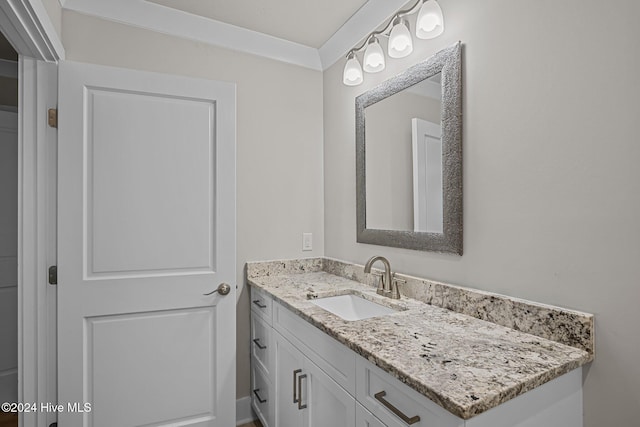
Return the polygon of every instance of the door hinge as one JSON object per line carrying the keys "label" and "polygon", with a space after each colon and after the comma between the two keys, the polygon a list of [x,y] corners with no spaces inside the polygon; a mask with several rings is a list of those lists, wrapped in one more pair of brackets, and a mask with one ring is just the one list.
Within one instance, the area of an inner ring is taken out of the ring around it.
{"label": "door hinge", "polygon": [[57,266],[50,266],[48,270],[48,280],[49,284],[53,285],[57,285]]}
{"label": "door hinge", "polygon": [[48,109],[48,124],[50,127],[57,128],[58,126],[58,120],[57,113],[58,115],[58,110],[54,108],[50,108],[52,109]]}

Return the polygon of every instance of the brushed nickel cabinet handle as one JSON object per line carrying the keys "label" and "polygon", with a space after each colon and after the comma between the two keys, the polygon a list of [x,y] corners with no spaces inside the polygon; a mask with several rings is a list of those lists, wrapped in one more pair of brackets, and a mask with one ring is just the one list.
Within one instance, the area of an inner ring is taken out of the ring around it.
{"label": "brushed nickel cabinet handle", "polygon": [[259,349],[263,350],[267,348],[267,346],[264,346],[260,344],[260,339],[258,338],[254,339],[253,340],[254,343]]}
{"label": "brushed nickel cabinet handle", "polygon": [[262,302],[258,299],[252,301],[253,303],[254,304],[260,308],[263,309],[267,307],[268,306],[260,303]]}
{"label": "brushed nickel cabinet handle", "polygon": [[379,392],[374,395],[375,399],[382,403],[382,404],[394,414],[403,420],[407,425],[412,425],[420,421],[420,417],[416,415],[417,416],[409,417],[407,416],[398,409],[392,404],[385,399],[384,400],[384,396],[386,396],[386,392],[384,390]]}
{"label": "brushed nickel cabinet handle", "polygon": [[305,374],[298,376],[298,396],[299,398],[297,404],[298,402],[298,408],[299,410],[306,409],[307,405],[306,404],[302,405],[302,379],[306,378],[308,376]]}
{"label": "brushed nickel cabinet handle", "polygon": [[293,371],[293,402],[294,404],[299,402],[298,398],[297,397],[296,378],[297,374],[298,374],[303,371],[301,369],[297,369]]}
{"label": "brushed nickel cabinet handle", "polygon": [[262,399],[258,393],[261,390],[259,389],[254,389],[253,392],[257,399],[260,404],[267,402],[267,400],[266,399]]}

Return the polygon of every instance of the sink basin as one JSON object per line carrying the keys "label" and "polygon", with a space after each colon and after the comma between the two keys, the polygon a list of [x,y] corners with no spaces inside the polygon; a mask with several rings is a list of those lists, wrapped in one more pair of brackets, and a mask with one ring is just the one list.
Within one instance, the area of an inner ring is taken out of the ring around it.
{"label": "sink basin", "polygon": [[344,295],[322,298],[312,301],[312,303],[340,317],[345,320],[350,321],[360,320],[390,314],[397,311],[393,309],[373,302],[356,295],[349,294]]}

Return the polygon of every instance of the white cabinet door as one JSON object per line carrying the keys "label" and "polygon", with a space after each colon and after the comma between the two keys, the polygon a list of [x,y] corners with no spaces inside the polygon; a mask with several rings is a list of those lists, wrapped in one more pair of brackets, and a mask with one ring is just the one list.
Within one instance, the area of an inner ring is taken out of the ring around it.
{"label": "white cabinet door", "polygon": [[[173,425],[207,427],[227,427],[235,424],[235,385],[235,288],[235,88],[233,84],[62,61],[59,71],[59,104],[58,341],[59,402],[66,409],[59,414],[60,426],[108,426]],[[217,293],[205,296],[224,282],[231,285],[227,296]],[[68,409],[86,409],[83,414]]]}
{"label": "white cabinet door", "polygon": [[276,393],[275,412],[275,426],[299,427],[303,427],[303,418],[306,414],[303,405],[299,402],[298,383],[304,381],[304,378],[298,379],[303,374],[304,362],[304,358],[303,354],[277,332],[273,331],[273,342],[275,350],[275,389]]}
{"label": "white cabinet door", "polygon": [[299,391],[302,402],[307,405],[306,412],[304,419],[304,427],[355,427],[355,398],[349,394],[316,365],[305,357],[303,373],[306,377],[302,381]]}
{"label": "white cabinet door", "polygon": [[356,427],[388,427],[383,423],[366,409],[360,403],[356,402]]}
{"label": "white cabinet door", "polygon": [[349,394],[278,332],[273,331],[275,352],[275,382],[276,392],[275,415],[275,425],[290,427],[355,427],[355,398]]}

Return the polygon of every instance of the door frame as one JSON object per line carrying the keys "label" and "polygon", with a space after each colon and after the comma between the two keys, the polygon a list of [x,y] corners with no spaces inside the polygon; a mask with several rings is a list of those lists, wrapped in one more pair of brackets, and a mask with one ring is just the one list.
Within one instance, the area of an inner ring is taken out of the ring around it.
{"label": "door frame", "polygon": [[[55,355],[55,324],[47,326],[47,311],[55,310],[55,295],[47,283],[47,262],[55,258],[55,207],[55,192],[52,195],[51,174],[55,172],[55,156],[51,156],[51,150],[57,142],[56,131],[46,127],[47,108],[55,108],[55,105],[47,106],[44,101],[46,95],[57,90],[57,62],[65,57],[64,48],[41,0],[4,0],[0,5],[0,29],[19,55],[18,76],[19,93],[18,122],[19,165],[18,214],[18,402],[55,403],[55,364],[51,364],[50,355]],[[22,427],[48,426],[47,414],[39,411],[35,413],[19,413],[19,422]]]}

